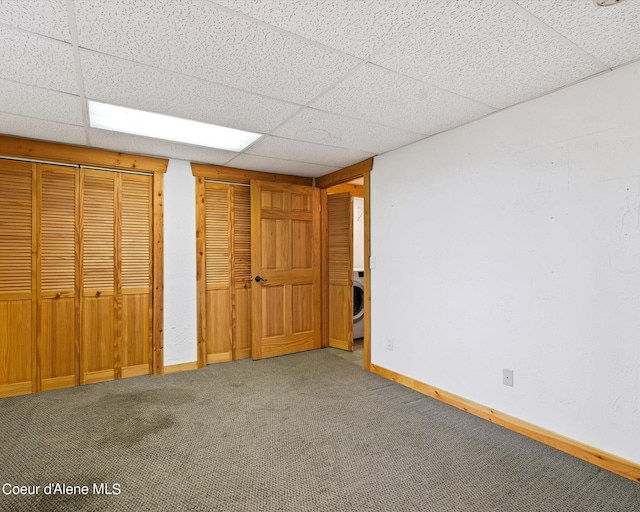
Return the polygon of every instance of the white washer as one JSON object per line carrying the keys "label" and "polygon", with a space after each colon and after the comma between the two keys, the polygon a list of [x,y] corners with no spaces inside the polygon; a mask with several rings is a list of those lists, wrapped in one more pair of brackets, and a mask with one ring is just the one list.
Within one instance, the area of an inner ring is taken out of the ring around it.
{"label": "white washer", "polygon": [[353,340],[364,337],[364,270],[354,270],[353,275]]}

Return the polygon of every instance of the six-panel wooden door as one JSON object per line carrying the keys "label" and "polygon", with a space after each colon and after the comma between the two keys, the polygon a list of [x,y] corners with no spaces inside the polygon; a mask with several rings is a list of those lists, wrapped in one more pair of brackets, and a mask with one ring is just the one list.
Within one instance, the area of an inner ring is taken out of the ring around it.
{"label": "six-panel wooden door", "polygon": [[252,296],[252,359],[259,359],[319,348],[321,344],[320,320],[321,310],[320,213],[320,190],[314,187],[251,180],[251,225],[252,271],[255,281]]}

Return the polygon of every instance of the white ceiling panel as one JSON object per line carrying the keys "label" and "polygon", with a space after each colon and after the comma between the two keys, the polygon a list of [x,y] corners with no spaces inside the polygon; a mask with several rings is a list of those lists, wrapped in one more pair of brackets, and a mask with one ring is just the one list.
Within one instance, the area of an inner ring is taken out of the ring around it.
{"label": "white ceiling panel", "polygon": [[72,45],[37,35],[5,27],[0,25],[0,77],[11,80],[73,94],[77,94],[77,84]]}
{"label": "white ceiling panel", "polygon": [[374,63],[489,105],[501,108],[538,96],[562,86],[602,71],[604,68],[574,49],[560,43],[558,39],[501,2],[470,1],[444,2],[428,13],[424,20],[401,39],[392,43],[371,59]]}
{"label": "white ceiling panel", "polygon": [[67,13],[67,0],[0,0],[0,23],[8,25],[63,41],[70,42],[70,37]]}
{"label": "white ceiling panel", "polygon": [[355,59],[301,40],[229,12],[207,2],[182,0],[116,0],[108,2],[98,2],[91,0],[77,0],[76,11],[80,46],[134,61],[194,76],[241,89],[301,104],[308,102],[359,62]]}
{"label": "white ceiling panel", "polygon": [[[488,106],[373,65],[368,64],[359,69],[348,78],[311,105],[313,107],[339,114],[428,135],[452,128],[487,115],[495,110]],[[403,91],[400,96],[397,91]]]}
{"label": "white ceiling panel", "polygon": [[249,148],[245,153],[256,155],[282,159],[321,164],[329,166],[342,167],[370,158],[374,154],[361,151],[317,144],[295,140],[272,136],[268,136],[261,139]]}
{"label": "white ceiling panel", "polygon": [[91,146],[111,150],[169,158],[223,165],[238,153],[221,150],[177,143],[156,139],[91,128],[89,132]]}
{"label": "white ceiling panel", "polygon": [[0,111],[30,117],[68,124],[83,125],[81,101],[78,96],[21,84],[0,79]]}
{"label": "white ceiling panel", "polygon": [[516,0],[516,3],[559,32],[599,60],[612,67],[640,58],[640,3],[636,0],[629,0],[610,8],[597,6],[591,1],[542,2],[538,0]]}
{"label": "white ceiling panel", "polygon": [[81,59],[84,81],[85,97],[108,103],[202,121],[229,127],[263,133],[270,131],[299,109],[297,105],[276,100],[215,84],[199,79],[88,51],[81,51]]}
{"label": "white ceiling panel", "polygon": [[365,60],[374,51],[388,42],[396,35],[435,6],[441,0],[360,0],[356,1],[328,0],[308,2],[303,10],[299,1],[283,0],[212,0],[213,2],[275,26]]}
{"label": "white ceiling panel", "polygon": [[86,139],[83,127],[59,123],[6,113],[0,113],[0,133],[8,135],[12,135],[29,138],[79,145],[86,145]]}
{"label": "white ceiling panel", "polygon": [[351,118],[341,116],[310,108],[306,108],[273,132],[274,135],[332,146],[358,150],[376,154],[382,153],[408,144],[424,138],[425,135]]}
{"label": "white ceiling panel", "polygon": [[241,154],[228,163],[229,166],[244,169],[301,176],[315,177],[330,173],[340,168],[309,163],[299,162],[281,159],[270,158],[261,156],[246,154]]}

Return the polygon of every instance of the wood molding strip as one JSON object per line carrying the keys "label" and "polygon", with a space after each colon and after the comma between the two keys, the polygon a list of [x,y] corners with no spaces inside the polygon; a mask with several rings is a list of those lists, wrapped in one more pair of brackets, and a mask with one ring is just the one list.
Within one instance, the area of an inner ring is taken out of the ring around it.
{"label": "wood molding strip", "polygon": [[250,184],[251,179],[282,183],[287,183],[311,186],[313,181],[312,178],[282,174],[271,173],[207,164],[191,163],[192,173],[195,177],[200,177],[206,179],[225,181],[244,184]]}
{"label": "wood molding strip", "polygon": [[198,365],[197,361],[192,361],[194,362],[189,362],[170,365],[164,366],[164,373],[165,375],[194,370],[198,369]]}
{"label": "wood molding strip", "polygon": [[153,355],[152,366],[154,375],[162,375],[164,371],[164,341],[163,337],[164,321],[164,175],[160,173],[154,173],[152,186],[153,194],[153,247],[152,251],[153,263],[153,295],[152,299],[153,307],[153,341],[152,345]]}
{"label": "wood molding strip", "polygon": [[374,364],[370,364],[370,370],[374,373],[407,387],[501,426],[564,452],[619,475],[640,483],[640,465],[605,452],[564,436],[466,399]]}
{"label": "wood molding strip", "polygon": [[371,270],[370,266],[371,248],[370,209],[370,171],[365,171],[363,175],[364,183],[364,246],[364,309],[364,352],[363,356],[364,360],[363,365],[366,370],[369,370],[371,365]]}
{"label": "wood molding strip", "polygon": [[368,159],[363,161],[333,172],[329,174],[320,177],[316,179],[316,186],[320,188],[327,188],[359,177],[372,170],[373,164],[373,158]]}
{"label": "wood molding strip", "polygon": [[10,157],[42,160],[77,165],[86,165],[117,169],[159,172],[166,172],[169,160],[166,159],[116,152],[100,149],[22,138],[4,135],[0,135],[0,155]]}
{"label": "wood molding strip", "polygon": [[203,368],[207,365],[206,342],[207,295],[206,290],[206,206],[205,183],[203,177],[199,176],[196,179],[196,254],[197,318],[197,368]]}

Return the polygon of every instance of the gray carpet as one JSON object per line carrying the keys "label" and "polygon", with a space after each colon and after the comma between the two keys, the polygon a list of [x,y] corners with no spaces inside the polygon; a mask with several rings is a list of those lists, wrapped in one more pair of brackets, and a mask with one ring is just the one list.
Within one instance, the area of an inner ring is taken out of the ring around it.
{"label": "gray carpet", "polygon": [[[0,484],[40,485],[38,496],[0,495],[0,511],[91,511],[96,510],[171,511],[512,511],[640,511],[640,485],[371,374],[326,349],[256,362],[248,360],[210,366],[206,369],[161,377],[148,376],[0,400]],[[42,489],[48,484],[89,485],[89,495],[45,495]],[[120,495],[93,494],[93,483],[119,484]]]}

